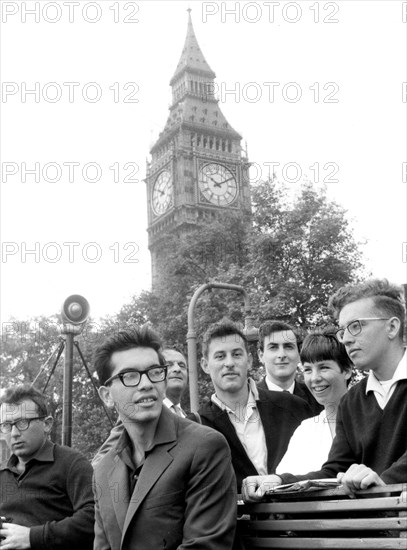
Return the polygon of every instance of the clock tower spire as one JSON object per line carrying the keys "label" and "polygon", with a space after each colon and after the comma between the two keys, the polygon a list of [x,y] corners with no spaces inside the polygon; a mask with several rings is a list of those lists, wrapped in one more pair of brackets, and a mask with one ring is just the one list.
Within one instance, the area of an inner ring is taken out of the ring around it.
{"label": "clock tower spire", "polygon": [[160,250],[164,245],[164,237],[170,233],[180,235],[224,215],[225,210],[241,212],[249,222],[251,213],[250,196],[247,173],[248,162],[241,145],[242,137],[228,123],[219,106],[219,102],[215,95],[215,74],[204,57],[196,38],[189,7],[187,32],[183,50],[170,83],[172,90],[172,101],[165,126],[151,150],[151,161],[147,163],[146,179],[148,203],[148,233],[152,264],[153,290],[161,278],[166,275]]}

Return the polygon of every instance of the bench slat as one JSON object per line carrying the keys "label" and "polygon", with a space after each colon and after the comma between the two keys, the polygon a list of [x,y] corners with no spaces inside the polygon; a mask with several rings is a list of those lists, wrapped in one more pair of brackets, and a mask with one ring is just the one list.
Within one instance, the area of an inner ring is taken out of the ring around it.
{"label": "bench slat", "polygon": [[[342,497],[349,498],[341,486],[322,489],[312,491],[284,492],[280,493],[276,492],[274,497],[278,500],[282,502],[286,500],[305,500],[310,499],[314,501],[319,499],[342,498]],[[382,497],[391,494],[396,495],[401,493],[407,491],[407,483],[401,483],[399,484],[395,484],[380,486],[369,487],[368,489],[359,490],[355,492],[356,498],[364,497],[366,494],[369,498],[373,495],[377,496],[382,495]]]}
{"label": "bench slat", "polygon": [[361,518],[357,519],[353,518],[337,519],[276,519],[256,521],[250,520],[239,520],[239,529],[247,530],[266,531],[320,531],[324,530],[335,531],[344,531],[351,530],[356,531],[407,530],[407,518],[389,517],[384,518]]}
{"label": "bench slat", "polygon": [[262,503],[239,505],[239,514],[264,513],[285,513],[289,514],[302,513],[307,513],[352,511],[356,510],[360,511],[373,510],[391,510],[406,509],[406,504],[400,496],[395,497],[391,497],[368,499],[357,499],[326,501],[307,501]]}
{"label": "bench slat", "polygon": [[326,549],[364,550],[367,548],[373,548],[379,550],[406,550],[406,539],[380,538],[336,538],[332,539],[326,538],[301,538],[291,537],[269,538],[243,537],[246,550],[253,550],[262,548],[307,550]]}

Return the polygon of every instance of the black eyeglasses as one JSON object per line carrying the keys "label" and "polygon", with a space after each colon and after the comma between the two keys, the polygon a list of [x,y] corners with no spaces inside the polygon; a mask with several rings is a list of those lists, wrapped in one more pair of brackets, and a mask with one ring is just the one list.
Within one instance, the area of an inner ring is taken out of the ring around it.
{"label": "black eyeglasses", "polygon": [[24,431],[28,429],[32,421],[36,420],[40,420],[46,418],[46,416],[39,416],[41,417],[36,417],[24,419],[17,420],[16,422],[5,422],[0,424],[0,429],[1,433],[6,434],[11,432],[13,426],[16,426],[19,431]]}
{"label": "black eyeglasses", "polygon": [[390,318],[362,318],[353,321],[343,328],[338,329],[336,332],[337,339],[342,343],[343,343],[344,334],[346,329],[352,336],[356,336],[362,332],[363,326],[362,322],[369,321],[387,320]]}
{"label": "black eyeglasses", "polygon": [[104,385],[106,386],[111,383],[114,379],[118,378],[124,386],[129,387],[133,387],[138,386],[141,380],[143,374],[145,374],[151,382],[156,383],[160,382],[166,379],[167,373],[167,365],[162,366],[160,365],[154,365],[142,371],[134,370],[123,372],[113,376],[105,381]]}

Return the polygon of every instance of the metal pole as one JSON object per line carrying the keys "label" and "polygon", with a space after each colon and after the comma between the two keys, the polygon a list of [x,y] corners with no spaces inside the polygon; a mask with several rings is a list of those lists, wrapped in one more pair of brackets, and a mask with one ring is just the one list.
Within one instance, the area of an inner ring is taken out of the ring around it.
{"label": "metal pole", "polygon": [[204,291],[214,288],[236,291],[243,293],[245,314],[245,323],[247,328],[252,328],[252,320],[250,302],[249,297],[244,288],[239,285],[224,283],[218,283],[214,282],[201,285],[195,292],[190,302],[188,310],[188,331],[187,335],[189,375],[190,399],[191,412],[197,412],[199,408],[198,375],[197,352],[197,340],[196,333],[194,329],[194,312],[196,303],[198,299]]}
{"label": "metal pole", "polygon": [[199,287],[195,292],[190,302],[188,310],[188,330],[187,335],[188,357],[189,382],[190,396],[190,407],[192,412],[197,412],[199,408],[198,375],[197,354],[197,347],[196,332],[194,329],[194,321],[193,316],[196,303],[199,297],[206,289],[210,288],[208,283]]}
{"label": "metal pole", "polygon": [[64,369],[63,380],[63,407],[62,430],[62,445],[71,446],[72,426],[72,391],[73,369],[73,344],[74,334],[68,332],[64,334],[66,339]]}

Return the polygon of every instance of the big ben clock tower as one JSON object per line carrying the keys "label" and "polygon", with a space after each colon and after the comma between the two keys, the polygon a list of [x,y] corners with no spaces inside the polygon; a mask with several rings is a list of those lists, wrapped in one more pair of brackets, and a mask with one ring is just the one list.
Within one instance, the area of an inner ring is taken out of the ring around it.
{"label": "big ben clock tower", "polygon": [[241,146],[242,137],[231,127],[222,113],[215,95],[214,73],[203,56],[195,35],[189,10],[187,35],[180,59],[170,83],[172,90],[172,103],[166,125],[151,150],[151,161],[147,163],[146,179],[148,203],[148,233],[152,264],[152,274],[153,290],[164,269],[160,261],[160,249],[164,236],[172,233],[179,236],[198,226],[202,226],[229,211],[241,212],[249,224],[251,214],[250,195],[247,173],[248,163]]}

